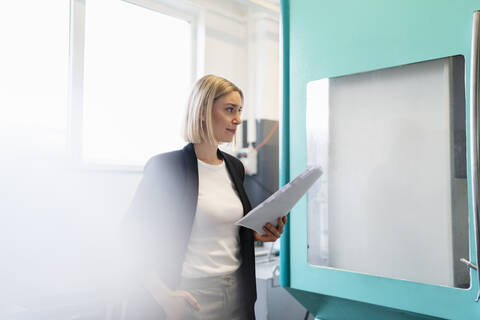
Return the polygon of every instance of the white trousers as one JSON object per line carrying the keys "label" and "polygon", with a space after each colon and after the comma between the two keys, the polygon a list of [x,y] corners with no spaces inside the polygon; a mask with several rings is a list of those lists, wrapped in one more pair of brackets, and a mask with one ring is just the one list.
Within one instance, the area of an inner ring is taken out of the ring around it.
{"label": "white trousers", "polygon": [[240,278],[238,272],[231,274],[206,278],[192,279],[183,278],[180,285],[180,290],[184,290],[190,293],[196,298],[200,305],[200,311],[189,309],[182,319],[183,320],[251,320],[255,319],[254,312],[254,306],[246,305],[241,299],[239,282]]}

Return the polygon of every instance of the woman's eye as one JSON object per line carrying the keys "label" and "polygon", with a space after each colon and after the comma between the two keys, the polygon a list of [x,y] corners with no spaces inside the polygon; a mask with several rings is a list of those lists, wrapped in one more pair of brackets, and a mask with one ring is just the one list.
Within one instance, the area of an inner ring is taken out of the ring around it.
{"label": "woman's eye", "polygon": [[234,108],[230,107],[226,108],[227,112],[229,112],[229,113],[233,112]]}

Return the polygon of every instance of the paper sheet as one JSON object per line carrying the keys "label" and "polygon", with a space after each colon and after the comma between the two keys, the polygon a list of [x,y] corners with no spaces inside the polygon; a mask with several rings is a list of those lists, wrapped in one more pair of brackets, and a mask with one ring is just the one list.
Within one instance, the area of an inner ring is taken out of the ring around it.
{"label": "paper sheet", "polygon": [[235,224],[249,228],[260,234],[264,234],[263,226],[268,222],[275,226],[277,225],[277,218],[286,215],[322,174],[321,168],[317,167],[312,167],[305,170],[294,179],[249,212],[247,215],[235,222]]}

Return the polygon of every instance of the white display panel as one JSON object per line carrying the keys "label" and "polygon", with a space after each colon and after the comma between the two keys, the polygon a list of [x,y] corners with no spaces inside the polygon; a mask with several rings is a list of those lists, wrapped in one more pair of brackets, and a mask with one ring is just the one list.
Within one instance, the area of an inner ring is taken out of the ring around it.
{"label": "white display panel", "polygon": [[465,288],[469,286],[469,277],[466,267],[460,263],[459,258],[468,256],[468,225],[465,157],[465,101],[463,57],[457,56],[376,71],[310,82],[307,87],[307,165],[320,165],[325,173],[308,195],[308,258],[310,264],[412,281]]}

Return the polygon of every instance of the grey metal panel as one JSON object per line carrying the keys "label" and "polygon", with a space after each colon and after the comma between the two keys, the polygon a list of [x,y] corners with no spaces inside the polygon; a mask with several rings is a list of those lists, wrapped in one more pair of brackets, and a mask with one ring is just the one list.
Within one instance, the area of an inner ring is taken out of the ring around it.
{"label": "grey metal panel", "polygon": [[311,82],[307,90],[307,165],[321,165],[326,171],[319,184],[308,195],[309,217],[309,263],[383,276],[434,284],[463,287],[468,281],[468,275],[457,259],[459,255],[468,252],[465,165],[465,128],[458,124],[465,115],[464,86],[451,84],[455,79],[463,81],[463,57],[436,60],[359,74]]}

